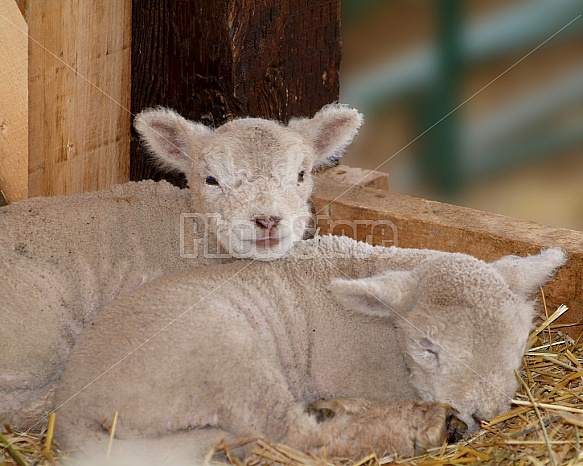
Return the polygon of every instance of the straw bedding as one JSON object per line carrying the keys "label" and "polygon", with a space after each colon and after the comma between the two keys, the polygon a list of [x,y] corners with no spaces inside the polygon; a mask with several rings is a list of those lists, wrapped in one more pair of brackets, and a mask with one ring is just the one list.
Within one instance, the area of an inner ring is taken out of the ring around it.
{"label": "straw bedding", "polygon": [[[414,458],[377,457],[373,454],[355,461],[311,457],[282,445],[275,445],[264,439],[247,439],[235,444],[223,444],[216,447],[223,460],[219,460],[210,453],[206,459],[209,464],[223,464],[253,466],[258,465],[313,466],[348,466],[410,465],[431,466],[457,464],[463,465],[480,464],[545,465],[568,465],[583,464],[583,332],[575,339],[570,338],[565,332],[573,334],[579,323],[558,325],[555,320],[568,309],[562,306],[532,333],[529,343],[530,348],[523,359],[523,368],[518,375],[521,386],[513,401],[513,409],[482,425],[482,429],[457,444],[443,447]],[[59,464],[64,455],[52,440],[52,426],[50,421],[47,427],[40,435],[21,435],[11,432],[7,425],[0,433],[0,465],[14,465]],[[242,463],[228,453],[241,444],[248,444],[253,452]]]}

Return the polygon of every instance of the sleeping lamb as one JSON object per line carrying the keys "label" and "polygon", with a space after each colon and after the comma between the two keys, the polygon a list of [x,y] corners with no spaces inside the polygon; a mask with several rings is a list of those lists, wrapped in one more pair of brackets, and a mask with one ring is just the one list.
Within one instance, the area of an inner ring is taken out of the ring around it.
{"label": "sleeping lamb", "polygon": [[52,396],[66,356],[76,337],[103,307],[142,284],[169,272],[228,260],[230,256],[269,260],[285,256],[294,242],[301,239],[310,221],[309,199],[313,183],[311,175],[313,168],[333,164],[353,138],[362,122],[362,115],[340,104],[322,108],[312,119],[294,119],[286,126],[273,121],[251,118],[234,120],[214,130],[190,121],[167,109],[146,110],[136,117],[135,126],[159,164],[187,174],[190,190],[179,190],[166,183],[145,182],[124,184],[105,191],[73,196],[31,199],[0,208],[0,303],[2,354],[0,362],[0,422],[7,422],[16,428],[29,428],[50,411]]}
{"label": "sleeping lamb", "polygon": [[[506,410],[517,387],[513,371],[519,367],[536,310],[529,296],[567,260],[561,249],[548,249],[527,258],[508,256],[489,264],[463,254],[421,250],[373,247],[342,237],[320,237],[297,244],[288,258],[268,263],[241,261],[174,275],[147,284],[101,313],[78,341],[67,362],[56,396],[57,426],[56,437],[65,448],[105,452],[108,427],[116,410],[119,415],[114,446],[125,454],[143,455],[138,464],[161,461],[160,455],[183,453],[185,459],[201,455],[218,440],[257,434],[315,454],[325,452],[329,457],[391,452],[410,454],[416,449],[434,447],[464,431],[454,413],[473,430],[478,422]],[[311,402],[320,411],[338,410],[335,417],[320,422],[306,410]]]}

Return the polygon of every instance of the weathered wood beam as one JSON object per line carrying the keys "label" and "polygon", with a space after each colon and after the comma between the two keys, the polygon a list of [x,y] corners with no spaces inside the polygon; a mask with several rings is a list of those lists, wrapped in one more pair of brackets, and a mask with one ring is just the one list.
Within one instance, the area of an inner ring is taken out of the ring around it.
{"label": "weathered wood beam", "polygon": [[[287,121],[291,116],[311,116],[322,106],[338,99],[338,73],[341,50],[339,0],[147,0],[132,0],[132,24],[132,113],[136,114],[146,107],[161,105],[173,108],[188,118],[217,126],[234,117],[253,116]],[[131,179],[163,177],[149,164],[133,133],[131,155]],[[163,176],[176,184],[184,186],[184,180]]]}
{"label": "weathered wood beam", "polygon": [[338,165],[338,166],[326,169],[316,174],[320,178],[325,178],[347,185],[351,185],[356,184],[362,186],[386,190],[388,190],[389,177],[387,173],[343,165]]}
{"label": "weathered wood beam", "polygon": [[62,1],[27,1],[18,3],[24,9],[29,28],[29,169],[29,196],[42,196],[76,193],[100,189],[129,179],[129,137],[131,6],[128,0]]}
{"label": "weathered wood beam", "polygon": [[314,203],[321,235],[326,233],[345,234],[361,240],[372,239],[373,244],[395,245],[408,248],[428,248],[452,252],[456,251],[470,254],[484,260],[491,261],[508,254],[526,255],[538,252],[541,248],[553,246],[561,247],[569,254],[569,261],[544,288],[547,303],[551,310],[564,303],[572,310],[564,316],[564,320],[573,321],[583,318],[583,232],[546,226],[531,222],[462,207],[396,194],[383,190],[349,184],[343,184],[335,180],[319,177],[317,181]]}

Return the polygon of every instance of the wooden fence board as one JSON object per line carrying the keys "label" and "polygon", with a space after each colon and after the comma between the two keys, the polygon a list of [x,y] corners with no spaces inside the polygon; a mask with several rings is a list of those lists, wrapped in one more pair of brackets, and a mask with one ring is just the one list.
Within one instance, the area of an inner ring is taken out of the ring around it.
{"label": "wooden fence board", "polygon": [[1,1],[0,6],[0,135],[0,189],[8,202],[24,199],[28,196],[28,94],[28,43],[27,32],[28,28],[15,2],[11,1]]}
{"label": "wooden fence board", "polygon": [[[318,178],[314,201],[320,233],[325,234],[334,228],[337,235],[343,230],[346,234],[364,241],[367,235],[372,235],[372,243],[412,248],[428,248],[440,250],[465,252],[484,260],[491,261],[508,254],[526,255],[538,252],[542,247],[556,246],[564,248],[569,255],[569,262],[559,272],[555,278],[544,287],[547,303],[552,309],[564,303],[572,309],[564,318],[570,321],[583,317],[583,232],[546,226],[531,222],[423,199],[391,193],[387,191],[367,187],[344,184],[325,178]],[[372,232],[363,225],[351,227],[357,221],[377,222],[376,232]]]}
{"label": "wooden fence board", "polygon": [[26,1],[24,6],[30,34],[29,47],[29,196],[40,196],[76,193],[100,189],[129,179],[129,152],[131,32],[131,3],[126,0],[100,0],[90,1],[65,0],[57,2]]}

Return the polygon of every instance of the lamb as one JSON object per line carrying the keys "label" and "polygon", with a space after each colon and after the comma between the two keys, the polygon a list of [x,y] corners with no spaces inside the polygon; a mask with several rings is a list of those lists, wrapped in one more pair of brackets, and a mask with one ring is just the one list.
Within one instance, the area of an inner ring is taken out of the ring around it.
{"label": "lamb", "polygon": [[[181,452],[187,458],[201,457],[218,439],[260,435],[312,453],[352,457],[372,452],[408,454],[458,438],[465,428],[476,429],[479,421],[506,411],[517,386],[513,371],[519,367],[536,309],[529,296],[567,260],[562,250],[555,248],[524,258],[509,255],[489,264],[463,254],[422,250],[374,247],[345,238],[325,236],[297,244],[288,258],[268,263],[240,261],[168,276],[140,288],[101,313],[79,340],[67,362],[56,396],[57,440],[67,449],[104,452],[108,426],[117,410],[119,414],[114,447],[141,457],[139,465],[163,460],[155,455]],[[337,415],[320,423],[306,408],[313,402],[311,409],[323,413],[334,411]]]}
{"label": "lamb", "polygon": [[164,182],[127,183],[105,191],[74,196],[30,199],[0,209],[0,302],[2,354],[0,365],[0,421],[10,423],[15,428],[26,429],[36,424],[50,411],[55,387],[65,359],[77,336],[102,308],[141,285],[166,273],[227,261],[234,257],[272,260],[285,256],[294,242],[301,239],[310,222],[309,199],[313,183],[311,170],[334,164],[345,146],[350,143],[362,122],[362,116],[355,110],[337,104],[324,107],[312,118],[292,119],[287,126],[273,121],[251,118],[236,119],[213,131],[201,124],[189,121],[167,109],[147,109],[136,117],[135,126],[157,162],[171,170],[181,170],[186,174],[190,190],[179,190]]}

